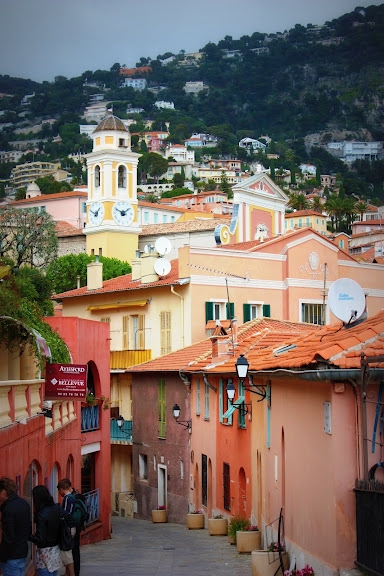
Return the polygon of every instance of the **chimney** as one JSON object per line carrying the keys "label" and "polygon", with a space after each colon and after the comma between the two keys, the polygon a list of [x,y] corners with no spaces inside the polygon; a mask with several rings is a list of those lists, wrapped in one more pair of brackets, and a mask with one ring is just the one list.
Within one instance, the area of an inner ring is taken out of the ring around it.
{"label": "chimney", "polygon": [[221,359],[224,356],[231,354],[230,349],[230,337],[227,335],[221,335],[217,336],[213,336],[210,338],[212,343],[212,362],[214,363]]}
{"label": "chimney", "polygon": [[87,265],[87,290],[96,290],[102,288],[103,284],[103,264],[97,261],[93,261]]}
{"label": "chimney", "polygon": [[154,269],[154,265],[159,256],[156,252],[150,251],[152,252],[142,254],[141,259],[141,280],[142,284],[157,282],[159,278]]}

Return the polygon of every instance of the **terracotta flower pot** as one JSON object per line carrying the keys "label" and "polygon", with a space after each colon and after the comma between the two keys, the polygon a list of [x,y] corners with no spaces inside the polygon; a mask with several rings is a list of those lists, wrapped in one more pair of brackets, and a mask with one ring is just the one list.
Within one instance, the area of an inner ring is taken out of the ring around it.
{"label": "terracotta flower pot", "polygon": [[152,510],[152,522],[155,523],[163,523],[167,522],[167,510],[159,510],[155,509],[157,510]]}
{"label": "terracotta flower pot", "polygon": [[191,514],[187,514],[187,528],[190,529],[203,529],[205,524],[205,518],[204,514],[197,514],[189,513]]}
{"label": "terracotta flower pot", "polygon": [[[267,550],[260,550],[258,551],[252,551],[251,555],[252,569],[252,576],[274,576],[279,565],[279,554],[277,553],[268,552]],[[284,570],[288,570],[288,554],[284,553],[283,560]]]}
{"label": "terracotta flower pot", "polygon": [[261,546],[261,531],[236,531],[236,539],[237,551],[240,553],[250,553],[255,550],[260,550]]}
{"label": "terracotta flower pot", "polygon": [[208,519],[208,526],[209,534],[213,536],[216,535],[227,535],[228,531],[228,522],[226,518],[215,518],[211,519]]}

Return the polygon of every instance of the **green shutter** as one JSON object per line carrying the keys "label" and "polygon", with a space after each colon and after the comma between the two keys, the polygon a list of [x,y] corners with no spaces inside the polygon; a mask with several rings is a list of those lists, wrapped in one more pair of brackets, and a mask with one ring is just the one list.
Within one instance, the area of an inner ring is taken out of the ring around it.
{"label": "green shutter", "polygon": [[231,303],[226,303],[226,315],[227,319],[231,319],[234,318],[234,303],[230,302]]}
{"label": "green shutter", "polygon": [[206,324],[209,320],[213,320],[214,318],[214,303],[212,302],[205,302],[206,321]]}
{"label": "green shutter", "polygon": [[271,317],[270,305],[266,304],[264,304],[263,307],[263,316],[266,317]]}
{"label": "green shutter", "polygon": [[158,436],[161,438],[165,438],[166,426],[166,389],[165,380],[160,380],[158,384],[158,412],[159,416],[158,423]]}
{"label": "green shutter", "polygon": [[243,323],[245,323],[251,320],[251,305],[249,304],[243,304]]}

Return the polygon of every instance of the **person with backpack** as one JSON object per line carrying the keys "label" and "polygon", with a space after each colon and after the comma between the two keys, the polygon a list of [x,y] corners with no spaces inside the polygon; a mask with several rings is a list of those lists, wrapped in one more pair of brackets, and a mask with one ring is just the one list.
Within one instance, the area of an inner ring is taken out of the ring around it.
{"label": "person with backpack", "polygon": [[68,483],[61,481],[57,486],[59,494],[63,498],[61,506],[66,518],[72,520],[71,529],[71,534],[73,538],[73,542],[72,549],[66,550],[61,549],[61,558],[66,570],[65,571],[65,576],[75,576],[73,550],[75,543],[74,541],[76,533],[76,526],[74,521],[72,517],[72,513],[75,505],[75,500],[71,493],[69,489],[64,487]]}
{"label": "person with backpack", "polygon": [[72,486],[71,482],[68,478],[64,478],[59,482],[57,487],[61,496],[63,497],[62,506],[65,512],[71,515],[76,525],[76,533],[74,537],[74,545],[72,550],[72,554],[74,567],[74,575],[79,576],[80,572],[80,533],[84,528],[84,524],[88,518],[86,504],[84,503],[82,495],[77,493],[75,489]]}

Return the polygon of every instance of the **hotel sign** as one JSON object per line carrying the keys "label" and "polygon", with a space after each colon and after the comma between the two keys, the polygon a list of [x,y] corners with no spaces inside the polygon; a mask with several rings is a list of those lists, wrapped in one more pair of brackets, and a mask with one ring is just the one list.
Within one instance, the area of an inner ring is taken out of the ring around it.
{"label": "hotel sign", "polygon": [[46,365],[45,392],[44,400],[84,400],[86,396],[87,372],[88,368],[87,365],[63,364],[47,364]]}

